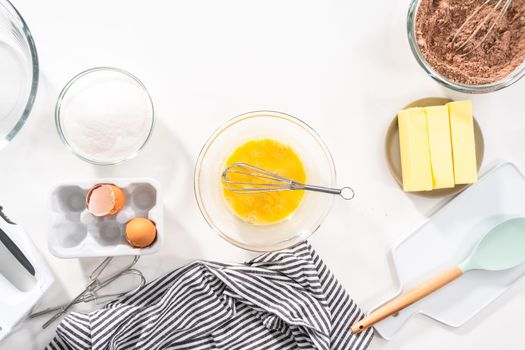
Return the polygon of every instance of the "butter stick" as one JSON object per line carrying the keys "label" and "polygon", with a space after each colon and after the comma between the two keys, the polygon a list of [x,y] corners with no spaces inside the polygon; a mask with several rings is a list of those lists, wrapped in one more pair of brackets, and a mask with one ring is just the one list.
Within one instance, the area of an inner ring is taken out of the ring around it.
{"label": "butter stick", "polygon": [[428,133],[430,153],[433,187],[434,189],[451,188],[455,186],[453,162],[449,118],[448,106],[443,105],[439,106],[425,107],[428,125]]}
{"label": "butter stick", "polygon": [[426,114],[424,108],[412,108],[398,112],[398,120],[400,143],[400,150],[402,169],[403,187],[404,191],[428,191],[433,189],[428,136],[428,127]]}
{"label": "butter stick", "polygon": [[447,104],[449,112],[451,136],[455,184],[469,184],[477,181],[477,170],[476,153],[473,122],[472,109],[472,102],[469,100],[452,102]]}

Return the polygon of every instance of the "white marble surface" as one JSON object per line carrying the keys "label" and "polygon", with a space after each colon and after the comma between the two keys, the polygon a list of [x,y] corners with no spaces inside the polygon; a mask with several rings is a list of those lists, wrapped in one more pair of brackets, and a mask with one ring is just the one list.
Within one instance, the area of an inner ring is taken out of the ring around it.
{"label": "white marble surface", "polygon": [[[366,310],[396,289],[387,254],[392,243],[424,220],[441,201],[404,194],[389,174],[383,154],[383,140],[387,126],[398,109],[413,99],[429,96],[466,98],[441,87],[425,75],[412,56],[406,38],[405,25],[408,0],[385,1],[225,0],[148,1],[104,0],[80,1],[52,0],[45,1],[13,0],[32,30],[40,55],[41,83],[36,104],[27,124],[11,144],[0,152],[0,184],[1,202],[8,214],[21,224],[40,248],[56,276],[57,282],[44,300],[48,305],[64,301],[79,291],[96,259],[66,260],[56,258],[47,251],[47,234],[51,224],[48,191],[54,183],[62,180],[118,176],[149,176],[158,179],[164,187],[166,242],[159,254],[142,258],[140,265],[150,278],[195,259],[243,261],[253,255],[231,246],[212,232],[201,216],[193,195],[193,167],[201,147],[212,131],[230,117],[255,109],[272,109],[295,115],[314,127],[326,141],[335,159],[340,183],[354,186],[358,195],[352,203],[337,201],[331,213],[311,242],[350,293]],[[61,143],[55,129],[53,117],[54,104],[60,90],[69,78],[84,69],[101,65],[110,65],[125,68],[138,76],[150,90],[154,100],[158,121],[151,142],[138,157],[124,164],[111,167],[95,167],[75,158]],[[422,317],[413,318],[391,342],[376,338],[369,349],[520,349],[524,347],[525,280],[521,280],[511,290],[462,328],[452,329]],[[485,134],[486,148],[485,164],[497,158],[509,159],[525,170],[525,115],[523,111],[524,81],[506,90],[487,95],[473,97],[476,115]],[[39,330],[40,320],[30,321],[0,344],[0,349],[42,349],[53,335],[55,329]]]}

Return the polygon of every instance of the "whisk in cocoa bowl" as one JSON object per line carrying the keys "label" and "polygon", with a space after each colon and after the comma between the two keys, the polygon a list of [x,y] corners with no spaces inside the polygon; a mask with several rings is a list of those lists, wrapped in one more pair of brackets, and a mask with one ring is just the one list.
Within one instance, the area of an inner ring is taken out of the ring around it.
{"label": "whisk in cocoa bowl", "polygon": [[510,85],[523,76],[525,72],[525,0],[413,0],[408,16],[409,41],[418,61],[431,76],[445,85],[459,91],[468,92],[485,92],[494,91]]}

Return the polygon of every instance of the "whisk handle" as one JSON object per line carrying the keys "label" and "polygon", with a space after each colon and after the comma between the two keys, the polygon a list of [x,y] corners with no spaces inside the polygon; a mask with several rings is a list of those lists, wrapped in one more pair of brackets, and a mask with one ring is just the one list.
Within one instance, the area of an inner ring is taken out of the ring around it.
{"label": "whisk handle", "polygon": [[340,189],[324,187],[320,186],[308,185],[304,185],[301,187],[295,189],[301,189],[318,192],[333,194],[341,196],[342,198],[346,200],[350,200],[354,198],[355,194],[354,190],[352,188],[348,187],[344,187]]}

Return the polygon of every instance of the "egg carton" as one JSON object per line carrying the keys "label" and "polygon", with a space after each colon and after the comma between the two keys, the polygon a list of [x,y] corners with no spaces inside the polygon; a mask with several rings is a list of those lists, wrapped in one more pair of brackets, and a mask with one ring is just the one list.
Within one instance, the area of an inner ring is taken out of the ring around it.
{"label": "egg carton", "polygon": [[[54,223],[48,236],[48,244],[50,252],[58,258],[70,258],[152,254],[159,250],[164,238],[163,219],[163,210],[160,186],[158,182],[152,179],[140,178],[105,178],[61,183],[54,188],[51,193],[51,203],[54,219]],[[124,208],[114,216],[97,217],[92,215],[86,208],[86,196],[90,188],[100,183],[109,183],[120,187],[126,195],[126,203]],[[154,222],[157,230],[157,236],[152,245],[144,248],[135,248],[128,244],[125,238],[125,226],[127,222],[136,217],[144,217]]]}

